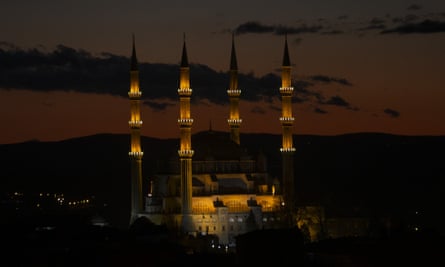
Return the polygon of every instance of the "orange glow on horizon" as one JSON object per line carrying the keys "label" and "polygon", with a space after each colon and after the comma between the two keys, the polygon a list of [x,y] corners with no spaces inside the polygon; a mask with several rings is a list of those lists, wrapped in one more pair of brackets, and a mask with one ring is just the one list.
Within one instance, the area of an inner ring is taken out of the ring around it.
{"label": "orange glow on horizon", "polygon": [[[128,98],[107,95],[57,91],[57,92],[44,93],[22,90],[0,90],[0,106],[6,111],[14,110],[14,112],[0,112],[0,123],[8,126],[1,136],[0,144],[16,143],[32,140],[55,141],[101,133],[122,134],[129,134],[128,123]],[[378,115],[367,108],[360,112],[334,107],[327,108],[328,113],[322,114],[314,113],[312,105],[304,104],[293,104],[295,116],[294,126],[292,130],[293,134],[334,135],[361,132],[376,132],[407,135],[445,135],[445,125],[439,122],[433,117],[427,120],[413,108],[406,110],[401,117],[396,119],[386,116]],[[279,120],[280,112],[276,109],[268,109],[269,106],[279,106],[279,102],[265,103],[244,101],[240,99],[240,112],[243,116],[243,123],[239,133],[262,133],[281,134],[281,128]],[[152,109],[145,105],[140,106],[145,127],[141,128],[141,135],[159,138],[179,138],[179,133],[177,121],[178,111],[178,105],[165,99],[159,101],[173,104],[168,109],[157,111]],[[199,104],[193,104],[192,108],[195,114],[194,125],[192,133],[208,130],[210,121],[214,130],[230,132],[227,122],[227,106],[216,105],[204,101]],[[440,112],[433,106],[429,106],[426,111],[434,114]],[[157,125],[151,128],[147,125]],[[439,103],[441,99],[435,99]]]}

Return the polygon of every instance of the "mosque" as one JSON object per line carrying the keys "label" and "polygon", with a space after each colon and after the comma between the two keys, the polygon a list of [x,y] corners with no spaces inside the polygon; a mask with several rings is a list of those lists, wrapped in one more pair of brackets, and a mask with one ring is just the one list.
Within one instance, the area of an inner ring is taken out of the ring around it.
{"label": "mosque", "polygon": [[145,217],[157,225],[165,225],[170,229],[186,235],[212,235],[217,237],[220,244],[234,244],[238,235],[259,229],[272,229],[295,226],[306,227],[311,240],[315,240],[320,232],[324,215],[322,207],[297,207],[295,200],[293,158],[294,153],[292,128],[294,121],[292,110],[292,102],[293,88],[291,82],[291,67],[287,39],[285,37],[281,74],[281,87],[277,88],[281,96],[281,115],[279,119],[282,129],[282,145],[279,149],[282,157],[282,170],[280,179],[271,177],[267,169],[267,160],[264,155],[250,155],[240,144],[240,128],[242,121],[239,115],[239,102],[242,91],[238,87],[238,72],[234,38],[232,35],[230,65],[227,95],[230,101],[230,108],[227,121],[231,131],[225,135],[211,130],[199,133],[199,143],[193,144],[191,131],[193,123],[190,101],[192,94],[190,82],[190,73],[185,38],[182,49],[182,55],[179,71],[179,86],[177,90],[179,99],[179,112],[178,125],[180,130],[179,145],[176,157],[172,158],[168,169],[152,178],[147,196],[143,196],[142,169],[143,152],[141,147],[140,132],[142,126],[141,113],[141,92],[139,86],[139,75],[134,38],[132,50],[130,74],[130,116],[129,125],[131,133],[131,140],[129,156],[131,161],[131,213],[130,224],[140,217]]}

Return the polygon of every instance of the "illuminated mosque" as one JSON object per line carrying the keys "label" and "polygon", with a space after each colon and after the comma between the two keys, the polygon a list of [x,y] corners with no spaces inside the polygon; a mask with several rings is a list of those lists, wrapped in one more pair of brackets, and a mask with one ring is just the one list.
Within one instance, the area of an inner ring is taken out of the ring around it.
{"label": "illuminated mosque", "polygon": [[292,113],[292,100],[293,88],[291,82],[291,66],[286,36],[281,72],[281,87],[277,88],[281,96],[281,116],[279,120],[282,127],[282,146],[280,150],[282,157],[282,179],[270,177],[267,171],[267,161],[264,155],[249,156],[240,144],[240,128],[242,121],[239,115],[239,100],[242,92],[238,87],[238,72],[234,38],[232,35],[230,66],[229,74],[230,78],[227,94],[231,104],[227,121],[231,131],[224,136],[211,130],[199,133],[200,137],[194,151],[191,132],[193,121],[190,102],[192,95],[192,89],[190,83],[190,71],[187,54],[185,38],[182,49],[182,55],[179,71],[179,86],[177,90],[179,98],[179,114],[178,123],[180,132],[179,145],[176,157],[172,159],[166,172],[157,174],[151,179],[147,196],[143,195],[142,163],[143,153],[141,148],[140,133],[142,125],[140,106],[142,94],[139,87],[139,76],[134,37],[133,42],[131,61],[129,98],[130,102],[130,116],[129,125],[131,133],[131,142],[129,155],[131,160],[131,212],[130,225],[139,217],[145,217],[157,225],[165,225],[170,229],[189,235],[217,235],[219,244],[234,244],[237,236],[258,229],[272,229],[304,225],[313,241],[319,233],[324,210],[320,207],[297,207],[295,202],[293,158],[294,153],[292,128],[294,121]]}

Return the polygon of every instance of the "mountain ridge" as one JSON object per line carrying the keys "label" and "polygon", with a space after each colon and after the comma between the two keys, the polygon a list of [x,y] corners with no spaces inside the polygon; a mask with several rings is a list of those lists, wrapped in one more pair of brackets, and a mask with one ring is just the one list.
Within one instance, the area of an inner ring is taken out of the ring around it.
{"label": "mountain ridge", "polygon": [[[318,204],[336,207],[348,207],[357,206],[377,209],[381,212],[391,212],[400,208],[413,209],[418,206],[434,210],[440,202],[444,203],[445,187],[445,168],[440,155],[445,149],[445,136],[410,136],[379,133],[353,133],[332,136],[314,135],[294,135],[294,164],[297,199],[304,204]],[[98,201],[119,212],[128,212],[130,196],[130,164],[128,153],[130,142],[130,134],[95,134],[88,136],[78,137],[64,140],[47,142],[35,141],[0,145],[0,161],[3,165],[0,169],[0,187],[2,191],[47,192],[62,192],[68,195],[94,195]],[[146,192],[148,180],[166,166],[168,161],[177,156],[179,138],[170,138],[164,139],[142,136],[144,190]],[[281,172],[281,157],[279,149],[281,145],[281,135],[260,133],[246,134],[241,133],[240,137],[241,145],[253,155],[265,153],[270,174],[275,177],[279,177]],[[192,135],[192,147],[199,142],[200,132]],[[229,138],[229,132],[213,131],[214,134]]]}

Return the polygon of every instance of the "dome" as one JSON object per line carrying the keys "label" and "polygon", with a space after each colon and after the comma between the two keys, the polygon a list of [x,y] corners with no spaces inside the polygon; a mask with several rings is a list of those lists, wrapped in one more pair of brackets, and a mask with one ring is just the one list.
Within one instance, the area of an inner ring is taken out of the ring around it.
{"label": "dome", "polygon": [[245,159],[248,155],[246,150],[236,143],[230,139],[230,134],[226,132],[221,132],[209,130],[197,133],[192,136],[192,148],[195,152],[193,158],[195,160],[234,160]]}

